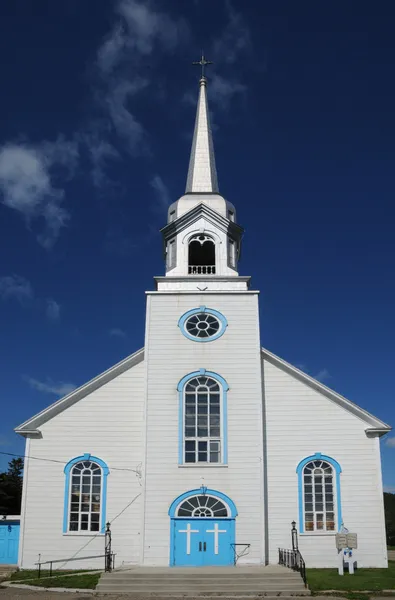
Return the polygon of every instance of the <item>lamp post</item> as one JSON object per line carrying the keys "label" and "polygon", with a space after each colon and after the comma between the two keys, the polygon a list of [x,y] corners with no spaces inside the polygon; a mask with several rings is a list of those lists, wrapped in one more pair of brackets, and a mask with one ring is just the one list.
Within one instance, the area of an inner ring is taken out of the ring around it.
{"label": "lamp post", "polygon": [[293,551],[298,551],[298,535],[296,527],[296,522],[294,521],[293,520],[291,524],[292,526],[291,532],[292,542],[292,547]]}
{"label": "lamp post", "polygon": [[112,560],[111,539],[111,535],[110,524],[108,521],[106,525],[105,538],[105,571],[107,572],[111,572],[112,570]]}

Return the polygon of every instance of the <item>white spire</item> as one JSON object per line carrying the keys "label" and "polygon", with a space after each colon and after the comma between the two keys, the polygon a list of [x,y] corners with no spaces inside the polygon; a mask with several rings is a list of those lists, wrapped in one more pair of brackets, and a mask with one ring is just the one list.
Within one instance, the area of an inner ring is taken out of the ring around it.
{"label": "white spire", "polygon": [[218,193],[218,185],[213,143],[208,110],[206,85],[208,80],[203,76],[200,80],[200,86],[194,133],[192,144],[188,173],[186,189],[186,193],[195,192],[206,192]]}

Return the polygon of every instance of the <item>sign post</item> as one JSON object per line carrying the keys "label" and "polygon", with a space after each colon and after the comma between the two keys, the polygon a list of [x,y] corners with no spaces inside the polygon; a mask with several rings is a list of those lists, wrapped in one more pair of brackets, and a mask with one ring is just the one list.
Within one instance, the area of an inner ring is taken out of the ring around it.
{"label": "sign post", "polygon": [[354,565],[353,550],[357,548],[357,534],[348,532],[348,530],[343,526],[340,532],[336,534],[336,538],[335,539],[338,552],[339,561],[338,570],[339,575],[344,575],[344,563],[348,563],[348,568],[349,574],[354,574]]}

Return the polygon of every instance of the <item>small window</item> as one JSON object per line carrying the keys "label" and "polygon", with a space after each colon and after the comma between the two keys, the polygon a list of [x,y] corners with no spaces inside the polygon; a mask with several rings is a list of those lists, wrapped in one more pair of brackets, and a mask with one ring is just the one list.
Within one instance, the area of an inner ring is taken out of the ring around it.
{"label": "small window", "polygon": [[168,241],[167,248],[167,255],[166,266],[167,270],[169,270],[173,269],[176,265],[176,241],[175,239]]}
{"label": "small window", "polygon": [[176,212],[177,211],[174,210],[170,211],[169,216],[169,223],[173,221],[174,221]]}
{"label": "small window", "polygon": [[215,497],[208,495],[200,495],[196,496],[193,496],[183,501],[177,509],[177,517],[185,517],[192,518],[190,517],[211,518],[226,518],[230,516],[227,506],[220,500]]}
{"label": "small window", "polygon": [[229,210],[228,213],[228,217],[230,221],[234,222],[234,212],[233,210]]}
{"label": "small window", "polygon": [[237,267],[236,266],[236,245],[234,240],[230,239],[229,240],[229,265],[233,268]]}
{"label": "small window", "polygon": [[184,314],[179,320],[178,325],[184,336],[196,342],[211,342],[219,338],[224,334],[228,324],[225,316],[218,311],[204,306],[200,306],[202,307],[193,309]]}
{"label": "small window", "polygon": [[217,334],[220,329],[221,325],[220,321],[214,316],[207,313],[199,313],[188,318],[185,323],[185,329],[191,336],[199,338],[208,338],[213,336]]}

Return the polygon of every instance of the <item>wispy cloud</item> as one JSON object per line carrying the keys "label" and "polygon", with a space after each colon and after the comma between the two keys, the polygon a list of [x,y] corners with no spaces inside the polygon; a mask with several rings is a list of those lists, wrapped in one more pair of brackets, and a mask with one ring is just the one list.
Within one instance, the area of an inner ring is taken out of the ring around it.
{"label": "wispy cloud", "polygon": [[227,22],[223,30],[216,38],[213,45],[213,55],[217,61],[223,61],[230,64],[234,63],[239,59],[241,55],[252,52],[252,43],[250,30],[242,14],[234,9],[230,1],[226,1],[225,7],[227,18]]}
{"label": "wispy cloud", "polygon": [[10,445],[10,441],[8,437],[6,435],[0,434],[0,447],[5,447]]}
{"label": "wispy cloud", "polygon": [[4,300],[16,300],[22,305],[27,305],[33,300],[34,296],[33,289],[29,281],[22,277],[17,275],[10,276],[5,276],[0,278],[0,297]]}
{"label": "wispy cloud", "polygon": [[395,494],[395,485],[384,485],[383,488],[384,488],[384,492]]}
{"label": "wispy cloud", "polygon": [[109,335],[113,337],[126,338],[127,338],[127,335],[125,331],[119,328],[111,328],[109,331]]}
{"label": "wispy cloud", "polygon": [[323,382],[331,378],[331,376],[329,372],[326,368],[322,368],[324,369],[319,370],[316,374],[312,375],[313,378],[321,382]]}
{"label": "wispy cloud", "polygon": [[78,158],[78,148],[75,142],[67,141],[60,136],[54,143],[46,141],[36,146],[25,143],[8,143],[0,147],[0,188],[1,200],[3,204],[21,214],[30,229],[37,221],[43,220],[45,225],[43,230],[38,233],[37,240],[46,248],[50,248],[57,239],[61,229],[66,226],[69,218],[69,212],[62,206],[65,190],[54,182],[60,172],[65,181],[73,175]]}
{"label": "wispy cloud", "polygon": [[39,310],[43,310],[49,320],[56,321],[60,319],[60,306],[53,298],[42,299],[37,297],[30,282],[26,279],[18,275],[0,277],[0,298],[5,301],[8,300],[12,300],[16,301],[23,307],[35,308]]}
{"label": "wispy cloud", "polygon": [[210,81],[210,98],[212,98],[214,103],[218,105],[221,109],[227,110],[231,101],[237,94],[245,94],[247,87],[235,79],[226,79],[219,75],[214,73]]}
{"label": "wispy cloud", "polygon": [[385,441],[385,445],[392,448],[395,448],[395,437],[387,437]]}
{"label": "wispy cloud", "polygon": [[163,180],[159,175],[156,175],[151,179],[150,184],[155,191],[158,203],[158,207],[161,212],[167,210],[171,202],[170,195],[168,190]]}
{"label": "wispy cloud", "polygon": [[164,52],[173,52],[175,48],[186,35],[187,26],[182,19],[174,19],[164,12],[156,9],[153,4],[136,0],[119,0],[115,5],[116,22],[97,52],[97,65],[100,83],[95,95],[101,106],[106,111],[111,124],[120,138],[124,140],[131,155],[143,155],[148,153],[147,133],[133,108],[133,99],[144,91],[154,82],[146,75],[150,57],[157,51]]}
{"label": "wispy cloud", "polygon": [[77,386],[72,383],[60,382],[55,382],[48,377],[45,382],[40,381],[34,378],[26,376],[25,379],[32,388],[38,391],[46,393],[53,394],[59,396],[63,396],[68,394],[75,390]]}
{"label": "wispy cloud", "polygon": [[55,300],[51,299],[47,299],[46,302],[46,314],[49,320],[55,321],[59,320],[60,316],[60,305]]}

